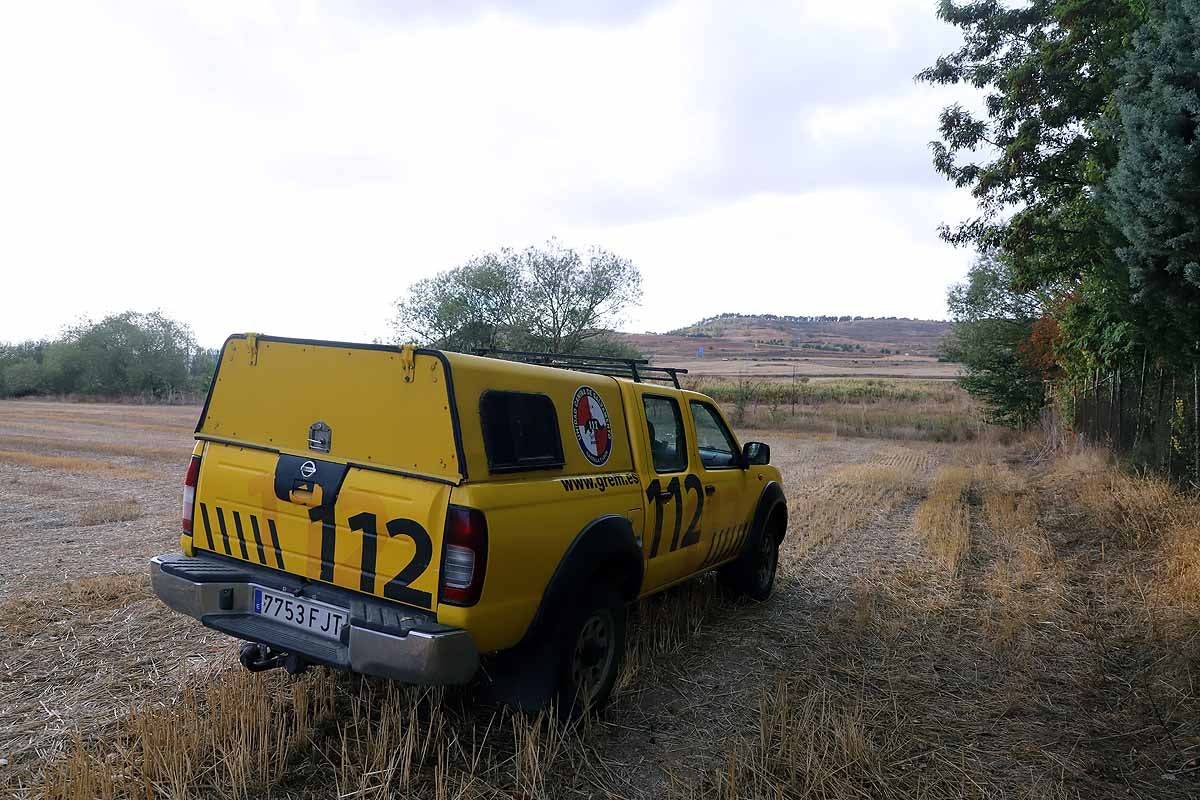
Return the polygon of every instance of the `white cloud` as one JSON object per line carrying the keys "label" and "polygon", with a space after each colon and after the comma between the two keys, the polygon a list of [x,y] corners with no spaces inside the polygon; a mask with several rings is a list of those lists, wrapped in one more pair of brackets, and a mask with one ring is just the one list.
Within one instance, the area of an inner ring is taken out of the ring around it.
{"label": "white cloud", "polygon": [[234,329],[351,339],[386,335],[390,301],[410,283],[486,249],[540,242],[555,234],[577,246],[597,243],[634,258],[646,276],[646,301],[629,328],[663,330],[716,310],[940,316],[945,285],[963,273],[967,258],[936,241],[935,225],[970,211],[966,201],[933,175],[925,148],[948,94],[912,84],[911,75],[954,42],[924,2],[866,4],[852,18],[836,3],[742,6],[718,4],[621,5],[610,13],[562,13],[557,3],[437,5],[438,13],[394,13],[394,5],[203,3],[171,8],[156,4],[79,4],[8,4],[0,14],[0,95],[6,107],[0,135],[0,264],[8,303],[0,321],[0,340],[52,334],[77,316],[159,307],[192,324],[203,342],[214,344]]}

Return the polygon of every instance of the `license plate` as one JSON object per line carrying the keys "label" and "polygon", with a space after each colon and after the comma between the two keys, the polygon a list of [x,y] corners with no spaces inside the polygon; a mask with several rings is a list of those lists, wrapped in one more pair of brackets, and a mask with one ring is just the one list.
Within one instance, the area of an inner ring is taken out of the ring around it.
{"label": "license plate", "polygon": [[338,639],[347,622],[348,614],[344,610],[306,599],[297,598],[262,588],[254,587],[254,609],[255,613],[325,638]]}

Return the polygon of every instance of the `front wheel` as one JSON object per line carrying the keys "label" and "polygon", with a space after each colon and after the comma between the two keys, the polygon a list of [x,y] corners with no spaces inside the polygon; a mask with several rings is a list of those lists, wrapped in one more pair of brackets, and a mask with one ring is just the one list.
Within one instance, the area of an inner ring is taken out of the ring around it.
{"label": "front wheel", "polygon": [[740,596],[745,596],[759,602],[767,601],[771,594],[778,564],[778,540],[771,528],[763,531],[754,549],[746,552],[736,561],[721,570],[720,576],[727,587]]}
{"label": "front wheel", "polygon": [[625,607],[618,593],[612,588],[596,586],[585,591],[566,620],[560,640],[561,669],[558,701],[560,712],[564,717],[575,717],[601,708],[608,699],[616,679],[625,645]]}

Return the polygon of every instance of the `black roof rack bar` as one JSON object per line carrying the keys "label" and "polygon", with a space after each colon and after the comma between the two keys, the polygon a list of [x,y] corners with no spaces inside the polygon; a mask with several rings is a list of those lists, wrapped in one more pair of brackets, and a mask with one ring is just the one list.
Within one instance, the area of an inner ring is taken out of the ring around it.
{"label": "black roof rack bar", "polygon": [[631,378],[636,382],[647,380],[670,381],[677,388],[681,388],[677,375],[688,373],[687,369],[680,368],[649,366],[649,359],[624,358],[609,356],[580,355],[495,349],[479,349],[474,352],[481,356],[493,356],[538,365],[577,370],[610,376]]}
{"label": "black roof rack bar", "polygon": [[546,352],[510,350],[486,348],[475,351],[477,355],[492,355],[573,361],[606,362],[627,365],[633,363],[646,366],[650,363],[648,359],[639,359],[622,357],[576,354],[563,354]]}

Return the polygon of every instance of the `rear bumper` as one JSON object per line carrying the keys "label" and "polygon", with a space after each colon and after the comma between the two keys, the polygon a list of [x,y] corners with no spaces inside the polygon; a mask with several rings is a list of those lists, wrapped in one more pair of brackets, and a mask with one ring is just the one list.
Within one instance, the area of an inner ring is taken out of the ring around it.
{"label": "rear bumper", "polygon": [[[308,583],[291,575],[210,556],[186,557],[176,553],[152,558],[150,568],[154,591],[169,608],[200,620],[206,626],[246,640],[267,644],[281,651],[298,653],[317,663],[416,684],[442,685],[467,683],[477,671],[479,656],[469,632],[441,625],[430,615],[362,597],[327,586]],[[322,638],[254,613],[253,587],[257,585],[310,598],[346,609],[350,621],[339,640]]]}

